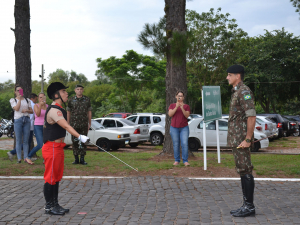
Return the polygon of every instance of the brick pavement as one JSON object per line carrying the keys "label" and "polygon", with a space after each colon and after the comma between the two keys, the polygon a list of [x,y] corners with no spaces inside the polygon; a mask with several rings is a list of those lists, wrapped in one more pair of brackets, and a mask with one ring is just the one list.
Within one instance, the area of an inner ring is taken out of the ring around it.
{"label": "brick pavement", "polygon": [[[59,197],[61,205],[71,210],[65,216],[52,216],[44,214],[44,200],[42,191],[43,185],[43,180],[0,180],[0,224],[75,224],[126,224],[130,225],[143,224],[239,224],[300,224],[300,182],[285,182],[257,181],[255,190],[256,216],[244,218],[234,218],[230,216],[229,211],[240,206],[242,200],[239,181],[224,181],[191,180],[187,178],[183,178],[160,176],[132,177],[128,178],[64,180],[61,183]],[[77,214],[82,212],[87,214]]]}

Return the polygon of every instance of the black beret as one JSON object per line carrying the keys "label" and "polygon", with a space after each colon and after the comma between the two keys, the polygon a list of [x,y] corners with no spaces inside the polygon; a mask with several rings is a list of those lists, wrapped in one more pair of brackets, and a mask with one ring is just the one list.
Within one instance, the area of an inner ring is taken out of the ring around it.
{"label": "black beret", "polygon": [[67,87],[61,83],[59,82],[54,82],[50,84],[47,89],[47,93],[49,98],[52,98],[52,96],[55,92],[61,90],[61,89],[65,89],[69,88]]}
{"label": "black beret", "polygon": [[240,65],[234,65],[230,66],[227,70],[227,73],[244,73],[244,67]]}
{"label": "black beret", "polygon": [[78,84],[74,87],[77,88],[79,87],[84,88],[81,84],[80,84]]}

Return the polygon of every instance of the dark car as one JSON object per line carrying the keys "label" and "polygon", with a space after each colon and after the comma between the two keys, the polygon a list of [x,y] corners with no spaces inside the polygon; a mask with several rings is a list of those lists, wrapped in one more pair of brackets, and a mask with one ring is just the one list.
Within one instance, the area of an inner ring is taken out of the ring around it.
{"label": "dark car", "polygon": [[278,132],[278,137],[286,137],[288,134],[289,126],[289,122],[284,120],[284,118],[279,114],[271,113],[267,113],[269,114],[259,114],[257,115],[265,116],[273,121],[277,124]]}
{"label": "dark car", "polygon": [[283,118],[289,122],[289,126],[288,135],[299,136],[299,122],[293,118],[289,118],[285,116],[282,116]]}
{"label": "dark car", "polygon": [[300,116],[298,115],[284,115],[284,117],[289,118],[287,119],[291,118],[299,122],[297,123],[300,123]]}

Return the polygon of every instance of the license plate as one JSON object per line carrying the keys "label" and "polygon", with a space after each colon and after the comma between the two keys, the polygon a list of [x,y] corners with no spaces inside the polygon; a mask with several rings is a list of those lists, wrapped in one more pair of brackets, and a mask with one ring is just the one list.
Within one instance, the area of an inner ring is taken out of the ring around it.
{"label": "license plate", "polygon": [[143,133],[147,133],[148,131],[148,129],[143,129]]}
{"label": "license plate", "polygon": [[126,139],[125,144],[129,144],[129,141],[127,140]]}

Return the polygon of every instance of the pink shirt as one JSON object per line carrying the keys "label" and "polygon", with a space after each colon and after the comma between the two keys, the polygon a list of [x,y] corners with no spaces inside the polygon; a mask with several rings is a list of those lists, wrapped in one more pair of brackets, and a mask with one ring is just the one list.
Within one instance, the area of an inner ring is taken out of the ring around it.
{"label": "pink shirt", "polygon": [[[172,118],[171,122],[171,126],[176,128],[180,128],[188,126],[188,121],[186,117],[184,115],[180,107],[178,107],[177,111],[175,113]],[[185,111],[189,111],[190,113],[190,109],[189,105],[185,104],[183,107]],[[176,103],[174,103],[169,106],[169,110],[172,109],[174,109],[176,107]]]}
{"label": "pink shirt", "polygon": [[[44,119],[46,110],[41,109],[41,112],[39,118],[34,112],[35,118],[34,125],[44,125]],[[38,103],[37,105],[36,103],[37,107],[39,107]],[[46,106],[48,107],[47,103]]]}

